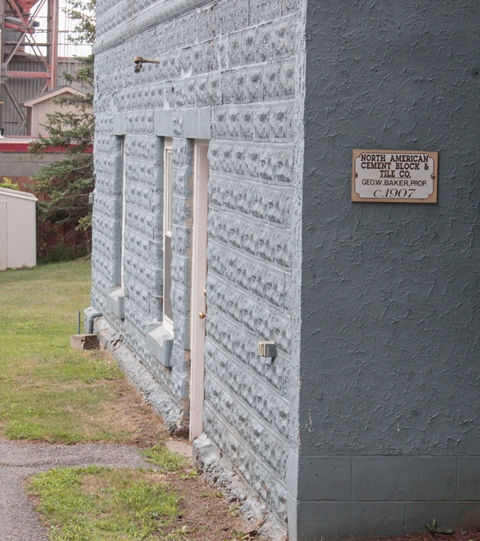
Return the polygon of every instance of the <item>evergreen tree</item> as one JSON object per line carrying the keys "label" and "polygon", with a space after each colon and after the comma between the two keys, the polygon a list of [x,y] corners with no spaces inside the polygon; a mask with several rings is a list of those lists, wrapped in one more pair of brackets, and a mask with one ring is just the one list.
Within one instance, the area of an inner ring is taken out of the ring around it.
{"label": "evergreen tree", "polygon": [[[30,147],[30,151],[35,154],[42,154],[52,147],[62,152],[63,158],[52,163],[42,166],[33,178],[35,183],[32,187],[36,194],[46,196],[38,202],[38,214],[40,222],[49,226],[50,230],[63,232],[64,240],[84,238],[75,248],[80,252],[90,252],[91,207],[89,196],[94,187],[93,162],[93,152],[94,117],[92,112],[93,96],[93,55],[77,58],[81,64],[75,75],[64,74],[69,82],[81,83],[86,96],[71,95],[54,100],[59,106],[59,110],[49,115],[44,127],[47,135],[39,137]],[[93,16],[94,0],[86,2],[73,2],[67,13],[68,16],[78,21],[75,31],[77,35],[72,41],[80,43],[93,43],[95,32],[95,24]],[[83,231],[84,235],[80,236],[78,231]]]}

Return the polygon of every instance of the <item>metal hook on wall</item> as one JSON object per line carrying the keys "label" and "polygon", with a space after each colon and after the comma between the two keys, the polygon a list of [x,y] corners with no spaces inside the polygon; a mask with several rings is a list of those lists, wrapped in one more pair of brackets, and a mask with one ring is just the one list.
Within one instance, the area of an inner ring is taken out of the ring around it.
{"label": "metal hook on wall", "polygon": [[134,67],[134,71],[135,73],[139,73],[143,67],[143,63],[149,63],[160,64],[160,60],[149,60],[139,56],[136,56],[134,59],[135,66]]}

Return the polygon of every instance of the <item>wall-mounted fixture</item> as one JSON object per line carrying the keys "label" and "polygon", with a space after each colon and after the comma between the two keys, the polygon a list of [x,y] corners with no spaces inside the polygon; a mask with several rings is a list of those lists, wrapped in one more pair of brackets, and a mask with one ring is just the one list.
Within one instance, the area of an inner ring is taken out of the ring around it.
{"label": "wall-mounted fixture", "polygon": [[142,57],[138,56],[134,58],[134,64],[135,62],[134,71],[135,73],[139,73],[143,67],[143,63],[149,63],[160,64],[160,60],[151,60],[145,59]]}
{"label": "wall-mounted fixture", "polygon": [[258,343],[258,355],[261,357],[268,357],[273,358],[277,356],[277,350],[276,345],[274,341],[262,341]]}

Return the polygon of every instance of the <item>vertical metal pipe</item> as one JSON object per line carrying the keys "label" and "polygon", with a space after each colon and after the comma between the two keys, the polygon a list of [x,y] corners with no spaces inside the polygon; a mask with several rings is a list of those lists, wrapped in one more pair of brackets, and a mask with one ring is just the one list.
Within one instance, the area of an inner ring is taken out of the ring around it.
{"label": "vertical metal pipe", "polygon": [[1,1],[0,4],[0,67],[0,103],[0,122],[0,128],[3,128],[3,100],[3,89],[5,81],[4,68],[4,42],[5,38],[4,31],[5,4],[5,2]]}
{"label": "vertical metal pipe", "polygon": [[48,59],[49,63],[50,79],[49,85],[51,90],[56,88],[57,84],[58,60],[58,18],[59,4],[58,0],[48,0],[48,7],[50,26],[49,30],[50,38],[50,45]]}
{"label": "vertical metal pipe", "polygon": [[79,309],[78,314],[78,320],[77,333],[78,335],[81,334],[81,312]]}

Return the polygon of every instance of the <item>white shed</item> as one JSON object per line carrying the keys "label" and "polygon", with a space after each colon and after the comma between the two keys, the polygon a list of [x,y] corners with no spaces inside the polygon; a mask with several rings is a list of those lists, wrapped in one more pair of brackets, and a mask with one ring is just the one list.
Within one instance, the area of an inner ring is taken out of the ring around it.
{"label": "white shed", "polygon": [[32,194],[4,188],[0,188],[0,271],[7,268],[32,267],[36,265],[36,204],[37,198]]}

